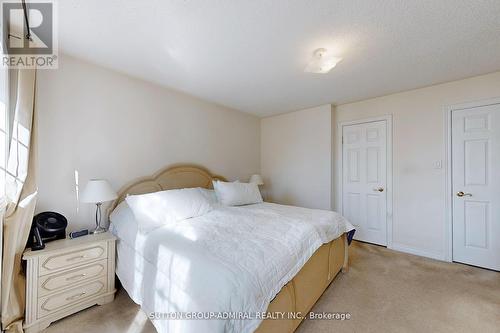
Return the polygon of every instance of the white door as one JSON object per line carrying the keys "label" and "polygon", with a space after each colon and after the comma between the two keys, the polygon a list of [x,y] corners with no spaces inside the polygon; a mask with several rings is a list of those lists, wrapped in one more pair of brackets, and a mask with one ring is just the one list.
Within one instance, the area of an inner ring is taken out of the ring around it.
{"label": "white door", "polygon": [[499,104],[452,111],[452,179],[453,201],[453,260],[459,262],[475,265],[500,271],[500,104]]}
{"label": "white door", "polygon": [[356,228],[354,239],[387,246],[387,193],[386,189],[387,171],[387,122],[383,120],[358,124],[343,126],[343,141],[342,148],[343,159],[342,176],[343,180],[342,189],[342,210],[344,215]]}

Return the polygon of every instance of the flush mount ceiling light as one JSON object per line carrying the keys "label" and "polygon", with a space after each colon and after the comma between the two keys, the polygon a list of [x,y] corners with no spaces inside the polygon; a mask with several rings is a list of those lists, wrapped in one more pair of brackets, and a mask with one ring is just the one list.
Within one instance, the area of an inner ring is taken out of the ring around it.
{"label": "flush mount ceiling light", "polygon": [[320,48],[314,51],[312,60],[310,62],[306,67],[304,71],[310,73],[323,73],[321,74],[327,73],[336,66],[338,62],[342,61],[342,58],[332,56],[327,54],[327,50],[323,48]]}

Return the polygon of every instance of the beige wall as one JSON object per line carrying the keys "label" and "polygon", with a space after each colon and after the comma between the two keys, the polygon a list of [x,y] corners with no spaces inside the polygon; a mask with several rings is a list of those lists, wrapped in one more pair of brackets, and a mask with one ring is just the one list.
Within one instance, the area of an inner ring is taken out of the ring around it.
{"label": "beige wall", "polygon": [[331,164],[332,160],[331,131],[331,104],[318,107],[266,118],[261,120],[261,171],[266,183],[264,188],[266,199],[279,203],[301,206],[310,208],[331,209]]}
{"label": "beige wall", "polygon": [[50,210],[60,212],[68,218],[71,230],[83,227],[92,227],[94,208],[87,204],[79,204],[76,199],[75,180],[75,170],[79,175],[79,183],[82,188],[89,178],[107,178],[116,190],[133,178],[150,174],[165,166],[176,163],[196,163],[228,178],[246,180],[253,173],[258,173],[260,168],[260,120],[256,117],[203,101],[63,55],[60,61],[60,69],[40,71],[38,79],[37,106],[39,117],[39,200],[37,211]]}
{"label": "beige wall", "polygon": [[56,71],[40,71],[38,79],[37,106],[39,114],[40,149],[39,181],[40,197],[37,211],[52,210],[63,213],[70,221],[70,230],[93,225],[93,206],[76,202],[75,170],[78,174],[81,188],[89,178],[106,177],[116,189],[132,178],[149,174],[166,165],[185,162],[201,164],[213,171],[229,178],[246,180],[250,174],[261,171],[266,181],[265,192],[268,198],[280,203],[325,209],[336,208],[337,168],[335,161],[337,142],[332,145],[339,122],[389,114],[393,115],[394,134],[393,153],[394,206],[393,211],[393,245],[397,249],[437,258],[444,258],[446,251],[445,198],[445,168],[435,169],[436,162],[445,161],[444,108],[449,105],[491,98],[500,97],[500,72],[449,83],[338,106],[332,115],[330,104],[323,106],[262,119],[209,103],[63,55],[60,69]]}
{"label": "beige wall", "polygon": [[[359,102],[337,106],[335,113],[334,130],[336,131],[338,122],[347,121],[388,114],[393,114],[393,179],[394,183],[393,232],[393,244],[396,249],[441,259],[445,257],[447,247],[445,209],[445,164],[440,170],[435,167],[436,162],[445,161],[444,111],[446,107],[455,104],[500,97],[500,72],[491,74],[391,95]],[[338,184],[337,176],[334,184]]]}

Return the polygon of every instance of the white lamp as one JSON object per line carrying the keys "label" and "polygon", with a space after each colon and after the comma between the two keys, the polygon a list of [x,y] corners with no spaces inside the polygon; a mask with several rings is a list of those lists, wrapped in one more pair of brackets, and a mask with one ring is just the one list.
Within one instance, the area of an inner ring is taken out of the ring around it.
{"label": "white lamp", "polygon": [[107,230],[100,225],[101,219],[101,206],[103,202],[111,201],[117,198],[117,195],[108,182],[108,181],[101,179],[91,179],[88,183],[81,195],[80,200],[85,203],[96,203],[96,227],[93,233],[101,233]]}
{"label": "white lamp", "polygon": [[263,178],[259,174],[255,174],[250,177],[250,183],[254,183],[258,185],[259,186],[264,184]]}

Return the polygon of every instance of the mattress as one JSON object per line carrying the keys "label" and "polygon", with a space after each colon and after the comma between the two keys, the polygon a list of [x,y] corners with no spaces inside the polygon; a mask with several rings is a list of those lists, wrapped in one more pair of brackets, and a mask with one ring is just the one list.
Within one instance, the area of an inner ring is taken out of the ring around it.
{"label": "mattress", "polygon": [[138,232],[137,223],[126,203],[122,203],[111,216],[111,232],[117,236],[117,275],[132,299],[143,307],[159,332],[253,332],[259,325],[262,319],[260,314],[265,312],[269,304],[285,284],[291,280],[319,247],[354,229],[341,215],[332,212],[266,203],[237,207],[218,207],[208,214],[156,229],[148,234]]}

